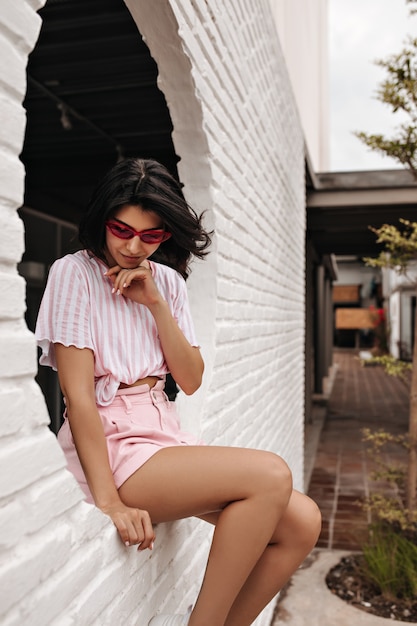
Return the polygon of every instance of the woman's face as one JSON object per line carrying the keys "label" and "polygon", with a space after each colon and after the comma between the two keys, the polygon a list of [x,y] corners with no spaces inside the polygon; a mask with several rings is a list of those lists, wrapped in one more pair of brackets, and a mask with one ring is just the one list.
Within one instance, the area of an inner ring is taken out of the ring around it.
{"label": "woman's face", "polygon": [[[123,239],[116,236],[106,227],[105,251],[104,251],[106,259],[110,267],[117,265],[125,269],[132,269],[137,267],[158,249],[160,243],[144,243],[137,234],[129,239]],[[147,211],[143,211],[140,206],[132,205],[127,205],[117,211],[112,221],[117,223],[122,227],[129,227],[135,231],[139,232],[163,228],[162,221],[158,215],[153,212]]]}

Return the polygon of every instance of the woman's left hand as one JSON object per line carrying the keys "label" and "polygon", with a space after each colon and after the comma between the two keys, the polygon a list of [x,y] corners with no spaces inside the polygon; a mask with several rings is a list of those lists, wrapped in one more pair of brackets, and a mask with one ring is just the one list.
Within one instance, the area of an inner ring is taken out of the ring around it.
{"label": "woman's left hand", "polygon": [[151,274],[149,267],[142,265],[133,269],[127,269],[121,268],[118,264],[109,269],[105,274],[111,281],[113,285],[113,292],[118,295],[122,295],[136,302],[147,306],[151,306],[161,301],[161,296]]}

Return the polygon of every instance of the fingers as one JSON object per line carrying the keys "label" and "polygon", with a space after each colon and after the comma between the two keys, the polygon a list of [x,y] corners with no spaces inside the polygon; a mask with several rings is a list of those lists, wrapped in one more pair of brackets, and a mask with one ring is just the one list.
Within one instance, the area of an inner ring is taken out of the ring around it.
{"label": "fingers", "polygon": [[116,274],[116,275],[120,272],[121,268],[119,265],[116,265],[111,268],[110,268],[103,274],[106,276],[110,277]]}
{"label": "fingers", "polygon": [[109,277],[113,285],[112,293],[116,293],[118,295],[124,295],[124,290],[128,289],[134,281],[136,283],[145,281],[151,276],[150,271],[148,268],[140,266],[132,270],[119,268],[121,266],[115,266],[106,272],[105,276]]}
{"label": "fingers", "polygon": [[137,509],[130,509],[130,513],[127,519],[123,520],[122,526],[119,530],[119,533],[125,545],[130,546],[137,545],[139,550],[152,549],[155,538],[155,535],[148,512]]}
{"label": "fingers", "polygon": [[155,534],[148,511],[127,507],[123,507],[116,511],[107,511],[116,527],[123,543],[127,546],[137,545],[140,551],[147,549],[153,549],[153,544],[155,540]]}
{"label": "fingers", "polygon": [[156,538],[149,514],[148,515],[146,511],[146,515],[142,519],[142,526],[144,533],[144,538],[138,546],[138,550],[143,550],[149,548],[151,551],[153,548],[154,542]]}
{"label": "fingers", "polygon": [[117,277],[114,287],[117,287],[119,291],[123,294],[123,290],[129,288],[133,282],[143,281],[147,279],[150,274],[149,270],[145,268],[140,267],[135,270],[128,270],[120,272]]}

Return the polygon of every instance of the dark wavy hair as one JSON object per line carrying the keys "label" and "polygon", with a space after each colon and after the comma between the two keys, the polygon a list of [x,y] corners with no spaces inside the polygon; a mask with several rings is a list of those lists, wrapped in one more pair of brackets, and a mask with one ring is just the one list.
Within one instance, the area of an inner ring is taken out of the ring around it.
{"label": "dark wavy hair", "polygon": [[95,189],[79,227],[79,239],[84,248],[100,259],[105,260],[105,222],[114,216],[119,209],[126,205],[135,205],[146,211],[152,211],[160,217],[166,230],[172,234],[171,238],[161,244],[152,257],[156,261],[167,265],[175,269],[185,277],[189,274],[189,263],[193,255],[201,259],[208,253],[207,249],[211,242],[211,234],[204,229],[201,221],[203,216],[198,216],[185,200],[180,184],[161,163],[153,160],[134,158],[127,158],[114,166],[104,177]]}

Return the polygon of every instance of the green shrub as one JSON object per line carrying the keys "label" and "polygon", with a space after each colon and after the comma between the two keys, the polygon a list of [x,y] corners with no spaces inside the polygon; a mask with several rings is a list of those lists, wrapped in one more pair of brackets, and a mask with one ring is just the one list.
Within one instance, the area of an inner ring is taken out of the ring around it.
{"label": "green shrub", "polygon": [[364,575],[378,587],[382,595],[389,599],[401,598],[412,599],[417,597],[417,547],[413,541],[405,537],[403,533],[398,533],[389,524],[377,524],[371,529],[369,541],[363,546],[364,566]]}

